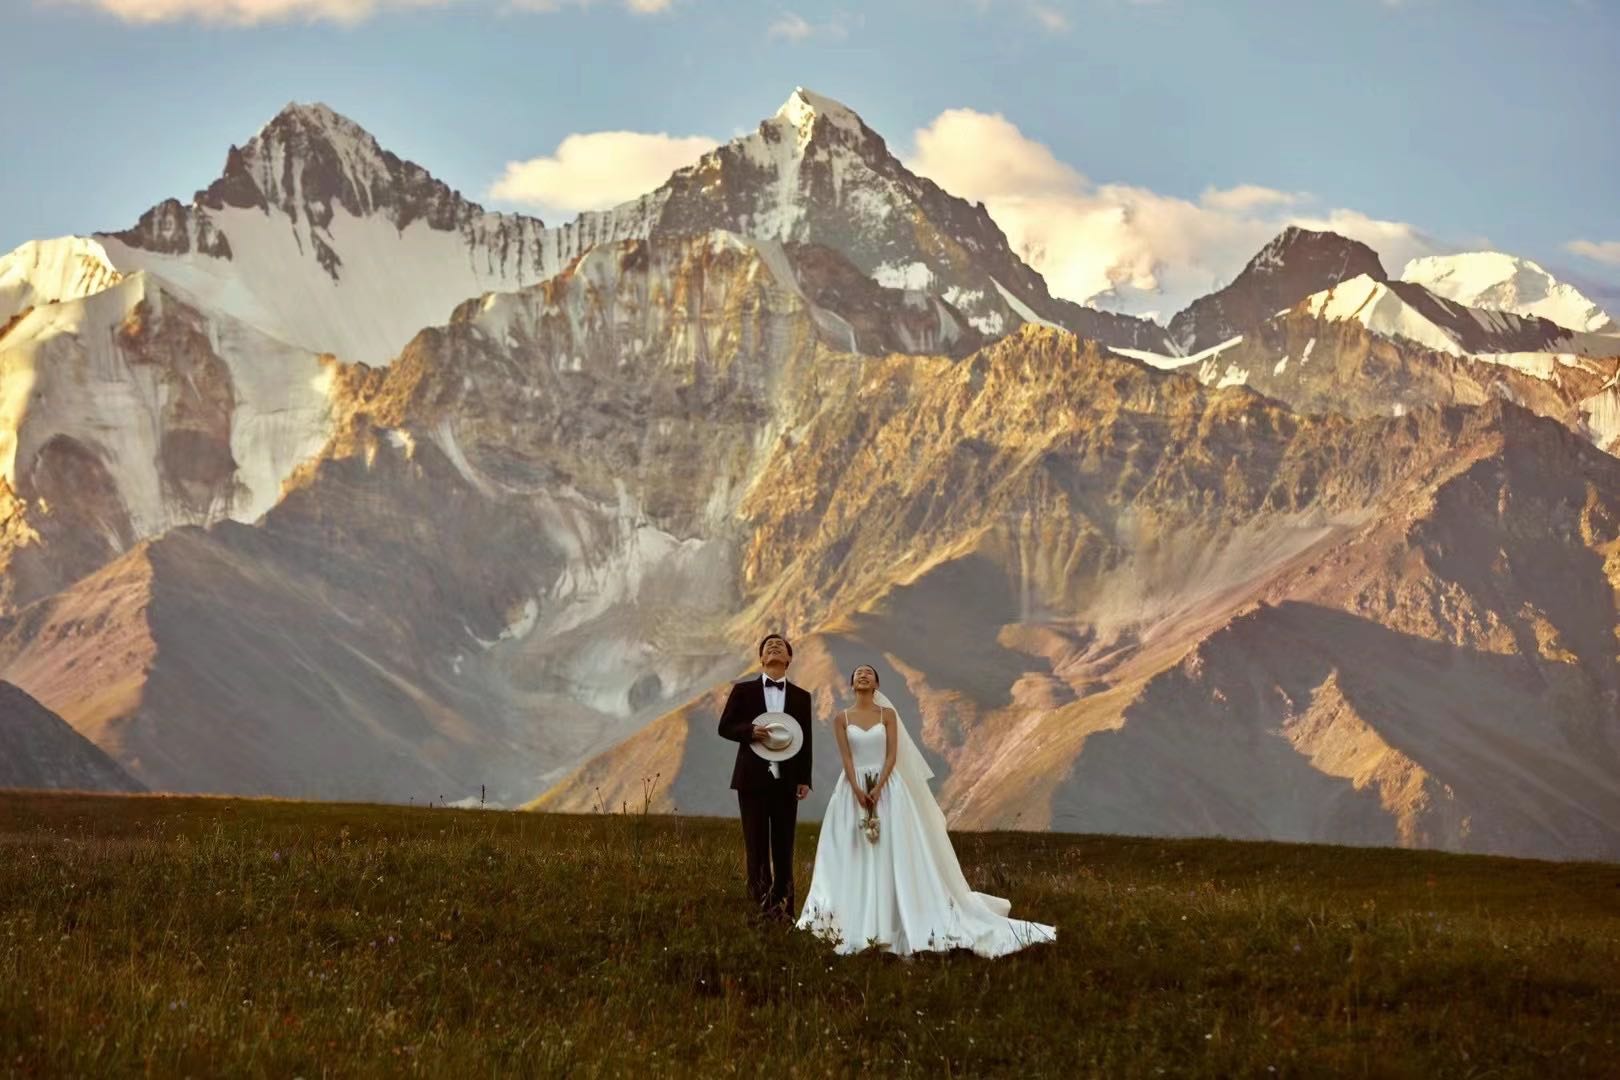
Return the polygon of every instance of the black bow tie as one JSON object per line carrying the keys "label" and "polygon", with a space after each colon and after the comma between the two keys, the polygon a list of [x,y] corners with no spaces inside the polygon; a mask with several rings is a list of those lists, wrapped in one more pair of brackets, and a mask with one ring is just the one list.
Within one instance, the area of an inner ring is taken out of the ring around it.
{"label": "black bow tie", "polygon": [[770,688],[785,689],[786,684],[785,681],[779,681],[773,680],[767,677],[764,681],[765,687]]}

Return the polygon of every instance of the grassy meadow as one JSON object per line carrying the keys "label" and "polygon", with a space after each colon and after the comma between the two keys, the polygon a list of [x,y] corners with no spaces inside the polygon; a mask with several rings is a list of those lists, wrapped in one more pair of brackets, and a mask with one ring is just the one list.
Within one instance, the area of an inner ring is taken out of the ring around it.
{"label": "grassy meadow", "polygon": [[[1620,1076],[1620,865],[1550,863],[1379,849],[1091,836],[967,834],[956,842],[973,885],[1012,898],[1015,914],[1059,925],[1059,943],[991,962],[970,955],[838,958],[809,935],[750,922],[743,907],[740,830],[734,821],[630,815],[577,816],[251,800],[0,792],[0,1076],[824,1076]],[[800,830],[799,892],[805,892],[817,827]]]}

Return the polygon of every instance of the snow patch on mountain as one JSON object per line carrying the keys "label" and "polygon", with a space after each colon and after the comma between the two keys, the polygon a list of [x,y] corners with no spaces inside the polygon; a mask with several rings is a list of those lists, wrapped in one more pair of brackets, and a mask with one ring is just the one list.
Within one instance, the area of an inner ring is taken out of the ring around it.
{"label": "snow patch on mountain", "polygon": [[1305,301],[1306,311],[1324,321],[1358,321],[1372,332],[1413,342],[1429,349],[1457,356],[1463,355],[1462,348],[1451,334],[1425,317],[1385,284],[1364,274],[1310,297]]}
{"label": "snow patch on mountain", "polygon": [[996,279],[991,277],[991,283],[1009,306],[1023,321],[1056,330],[1065,331],[1065,328],[1041,317],[1020,300]]}
{"label": "snow patch on mountain", "polygon": [[885,262],[876,267],[871,276],[879,284],[889,288],[923,291],[928,290],[934,281],[934,274],[926,264],[919,262],[912,262],[901,264]]}
{"label": "snow patch on mountain", "polygon": [[555,248],[533,250],[524,257],[467,242],[462,233],[436,229],[419,220],[401,230],[381,216],[358,216],[338,207],[320,236],[342,260],[335,276],[320,271],[309,238],[280,213],[230,207],[212,214],[216,229],[230,238],[233,255],[229,260],[193,252],[167,253],[132,247],[113,237],[104,238],[104,246],[118,267],[149,270],[175,283],[211,307],[312,352],[331,352],[343,361],[385,366],[421,328],[445,323],[457,302],[490,291],[512,291],[537,282],[556,269],[560,255]]}
{"label": "snow patch on mountain", "polygon": [[1586,357],[1571,353],[1551,353],[1513,352],[1509,353],[1474,353],[1471,358],[1477,361],[1512,368],[1542,380],[1557,383],[1559,368],[1572,368],[1592,374],[1606,374],[1609,368]]}
{"label": "snow patch on mountain", "polygon": [[1594,444],[1612,453],[1620,449],[1620,386],[1616,386],[1616,379],[1611,379],[1598,393],[1580,402],[1580,413],[1585,417],[1586,435]]}
{"label": "snow patch on mountain", "polygon": [[94,239],[70,236],[53,239],[27,242],[0,258],[0,331],[14,317],[32,307],[85,297],[117,284],[122,275],[113,265],[102,245]]}
{"label": "snow patch on mountain", "polygon": [[1138,360],[1161,370],[1175,370],[1198,365],[1201,371],[1208,362],[1217,358],[1224,352],[1241,343],[1244,339],[1241,334],[1194,354],[1186,356],[1160,353],[1119,347],[1110,347],[1111,352]]}

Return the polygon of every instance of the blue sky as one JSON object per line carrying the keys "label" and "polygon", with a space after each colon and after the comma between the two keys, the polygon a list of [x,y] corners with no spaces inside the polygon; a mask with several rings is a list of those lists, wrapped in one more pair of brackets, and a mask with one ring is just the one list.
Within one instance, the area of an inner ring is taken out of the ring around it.
{"label": "blue sky", "polygon": [[[227,0],[2,0],[6,30],[0,107],[0,251],[30,238],[127,226],[162,197],[188,196],[218,174],[228,145],[242,142],[289,100],[323,101],[367,127],[384,145],[483,202],[508,163],[551,155],[568,135],[615,130],[724,139],[758,124],[800,83],[850,104],[907,159],[917,159],[917,135],[951,109],[1004,120],[1016,153],[1046,153],[1071,172],[1065,212],[1077,223],[1056,246],[1097,244],[1098,207],[1153,220],[1136,266],[1190,260],[1220,278],[1250,254],[1250,233],[1221,218],[1299,213],[1327,220],[1337,210],[1409,231],[1390,234],[1402,252],[1488,245],[1536,259],[1620,308],[1620,7],[1605,0],[1312,0],[887,0],[863,6],[764,5],[715,0],[526,0],[555,10],[516,10],[512,0],[229,0],[251,23],[198,16]],[[1003,206],[1023,209],[1027,230],[1053,217],[1046,192],[1001,192]],[[1277,194],[1254,203],[1215,195],[1245,184]]]}

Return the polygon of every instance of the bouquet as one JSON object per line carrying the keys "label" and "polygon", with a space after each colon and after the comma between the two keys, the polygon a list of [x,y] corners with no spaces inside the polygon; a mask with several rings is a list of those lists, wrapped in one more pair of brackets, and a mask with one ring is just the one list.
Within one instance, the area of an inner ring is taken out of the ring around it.
{"label": "bouquet", "polygon": [[[876,812],[874,804],[865,808],[864,813],[858,827],[869,843],[876,844],[880,834],[880,821]],[[863,775],[863,783],[865,791],[868,796],[873,796],[878,785],[879,776],[875,773],[868,772]]]}

